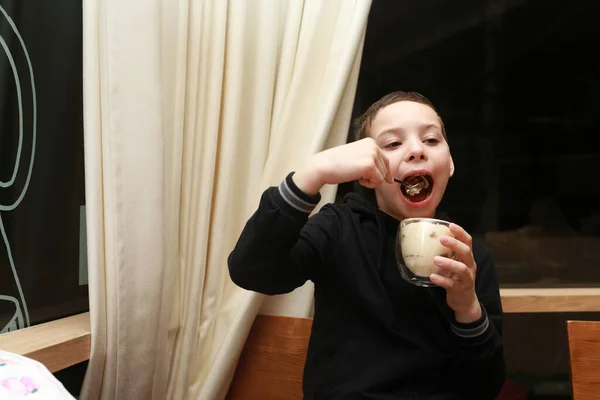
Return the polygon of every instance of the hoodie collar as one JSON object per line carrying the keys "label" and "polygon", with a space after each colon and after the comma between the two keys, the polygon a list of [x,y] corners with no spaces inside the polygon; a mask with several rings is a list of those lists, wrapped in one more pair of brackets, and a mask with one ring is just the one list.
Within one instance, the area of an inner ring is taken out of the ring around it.
{"label": "hoodie collar", "polygon": [[376,212],[380,215],[381,220],[384,222],[387,235],[388,234],[396,234],[399,227],[400,221],[395,218],[394,217],[378,208]]}
{"label": "hoodie collar", "polygon": [[355,193],[349,193],[344,198],[344,202],[348,204],[354,211],[360,214],[374,215],[378,221],[383,222],[381,228],[385,228],[385,233],[388,235],[396,235],[400,222],[400,221],[378,208],[374,203]]}
{"label": "hoodie collar", "polygon": [[[344,197],[344,203],[348,203],[352,209],[361,214],[375,214],[377,219],[384,223],[386,233],[396,235],[400,223],[401,222],[394,217],[378,208],[377,205],[358,194],[351,192]],[[436,210],[434,218],[442,219],[450,221],[448,213],[440,212]]]}

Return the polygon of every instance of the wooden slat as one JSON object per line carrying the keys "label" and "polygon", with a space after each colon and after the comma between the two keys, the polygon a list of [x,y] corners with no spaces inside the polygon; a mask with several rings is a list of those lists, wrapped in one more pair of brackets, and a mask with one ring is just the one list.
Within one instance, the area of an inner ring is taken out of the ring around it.
{"label": "wooden slat", "polygon": [[501,289],[501,295],[504,312],[509,313],[555,312],[577,312],[600,311],[600,288],[567,288],[545,289],[523,288],[521,289]]}
{"label": "wooden slat", "polygon": [[91,338],[90,329],[89,312],[77,315],[6,333],[0,335],[0,349],[25,356],[36,360],[45,365],[51,372],[55,372],[89,359]]}
{"label": "wooden slat", "polygon": [[600,321],[567,321],[567,325],[572,386],[573,386],[573,400],[597,400],[600,395]]}
{"label": "wooden slat", "polygon": [[302,400],[302,384],[303,372],[313,319],[258,315],[251,330],[240,358],[227,398],[229,400]]}

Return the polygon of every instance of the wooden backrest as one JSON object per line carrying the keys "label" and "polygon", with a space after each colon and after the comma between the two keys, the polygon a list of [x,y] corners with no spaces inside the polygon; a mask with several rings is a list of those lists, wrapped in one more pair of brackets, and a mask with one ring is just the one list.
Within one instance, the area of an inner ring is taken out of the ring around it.
{"label": "wooden backrest", "polygon": [[567,326],[569,350],[570,361],[571,377],[573,392],[573,400],[596,400],[600,398],[600,321],[567,321]]}
{"label": "wooden backrest", "polygon": [[241,355],[227,396],[227,400],[302,400],[303,396],[302,389],[303,372],[313,319],[258,315],[252,327]]}
{"label": "wooden backrest", "polygon": [[[303,400],[302,384],[303,373],[312,325],[312,319],[275,316],[259,315],[254,322],[242,352],[226,398],[228,400]],[[527,395],[526,390],[513,382],[507,381],[502,392],[496,400],[525,400]],[[573,400],[587,400],[593,397],[582,397]],[[596,372],[598,380],[600,375]]]}

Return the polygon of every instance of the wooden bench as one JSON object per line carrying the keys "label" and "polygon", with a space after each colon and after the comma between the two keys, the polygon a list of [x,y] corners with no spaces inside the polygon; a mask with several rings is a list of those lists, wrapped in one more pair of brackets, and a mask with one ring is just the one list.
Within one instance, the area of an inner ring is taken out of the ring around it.
{"label": "wooden bench", "polygon": [[600,398],[600,321],[567,321],[567,327],[572,388],[573,392],[573,400],[596,400]]}
{"label": "wooden bench", "polygon": [[[302,379],[312,324],[312,319],[259,315],[254,322],[241,355],[227,396],[227,400],[303,400]],[[526,400],[526,390],[508,380],[497,400]]]}

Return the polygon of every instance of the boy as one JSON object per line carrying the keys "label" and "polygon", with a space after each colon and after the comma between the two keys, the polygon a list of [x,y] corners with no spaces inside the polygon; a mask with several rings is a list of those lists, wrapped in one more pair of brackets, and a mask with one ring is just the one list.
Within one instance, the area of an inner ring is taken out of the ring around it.
{"label": "boy", "polygon": [[[471,399],[480,400],[495,399],[504,383],[505,367],[500,333],[502,314],[498,283],[489,252],[458,225],[452,223],[450,228],[455,237],[441,236],[441,243],[457,255],[456,259],[437,257],[435,263],[449,274],[429,276],[438,287],[429,288],[417,287],[403,280],[397,267],[394,248],[399,221],[411,217],[433,217],[454,169],[442,121],[428,99],[415,92],[393,92],[372,105],[358,121],[355,142],[327,150],[312,156],[304,166],[288,176],[279,186],[266,189],[258,209],[248,222],[228,260],[231,279],[243,288],[271,295],[290,292],[310,279],[315,283],[315,311],[303,382],[304,399]],[[376,205],[355,194],[348,194],[342,204],[328,204],[312,217],[308,218],[320,199],[319,190],[326,185],[354,181],[374,190]],[[426,174],[430,186],[412,197],[393,179],[410,180],[414,174]]]}

